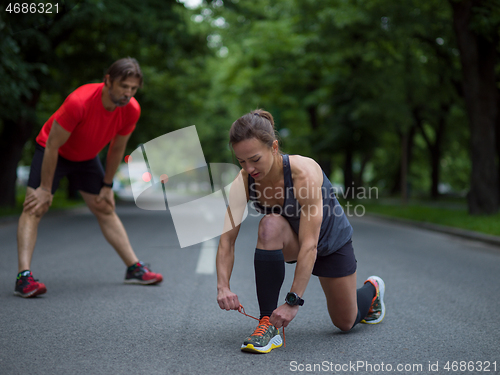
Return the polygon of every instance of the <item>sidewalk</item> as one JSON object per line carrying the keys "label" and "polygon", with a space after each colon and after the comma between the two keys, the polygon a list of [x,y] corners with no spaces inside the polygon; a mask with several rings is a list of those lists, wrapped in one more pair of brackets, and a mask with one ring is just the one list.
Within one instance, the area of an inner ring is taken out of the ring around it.
{"label": "sidewalk", "polygon": [[425,229],[442,233],[453,235],[467,239],[479,241],[490,244],[500,247],[500,236],[490,235],[468,230],[452,227],[424,222],[422,222],[411,220],[383,215],[374,213],[367,213],[366,216],[375,218],[380,219],[391,222],[414,226]]}

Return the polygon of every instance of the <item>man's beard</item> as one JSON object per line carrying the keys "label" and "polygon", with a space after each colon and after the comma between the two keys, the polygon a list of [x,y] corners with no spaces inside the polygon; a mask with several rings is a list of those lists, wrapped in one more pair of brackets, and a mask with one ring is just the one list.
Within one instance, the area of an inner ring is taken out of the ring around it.
{"label": "man's beard", "polygon": [[110,91],[109,94],[111,100],[116,106],[121,107],[122,107],[128,104],[130,100],[130,98],[124,97],[118,98],[114,96]]}

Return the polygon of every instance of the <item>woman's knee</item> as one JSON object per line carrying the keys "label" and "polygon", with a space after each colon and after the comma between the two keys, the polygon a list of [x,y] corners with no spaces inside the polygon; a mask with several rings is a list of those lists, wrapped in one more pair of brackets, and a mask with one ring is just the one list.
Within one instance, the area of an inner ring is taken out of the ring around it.
{"label": "woman's knee", "polygon": [[326,297],[328,311],[332,322],[336,327],[345,332],[350,330],[356,322],[358,310],[356,295],[356,273],[348,276],[334,278],[320,277],[320,281]]}
{"label": "woman's knee", "polygon": [[334,326],[335,326],[342,331],[346,332],[352,329],[357,319],[358,310],[356,304],[349,306],[350,304],[346,302],[342,304],[336,304],[334,307],[330,301],[328,308],[331,320]]}
{"label": "woman's knee", "polygon": [[356,317],[340,317],[336,318],[332,318],[332,323],[339,329],[344,332],[346,332],[350,331],[353,327],[356,320]]}
{"label": "woman's knee", "polygon": [[268,246],[270,250],[283,247],[283,238],[284,224],[288,225],[287,221],[280,215],[271,214],[263,217],[260,222],[258,230],[258,241],[260,245],[266,249]]}

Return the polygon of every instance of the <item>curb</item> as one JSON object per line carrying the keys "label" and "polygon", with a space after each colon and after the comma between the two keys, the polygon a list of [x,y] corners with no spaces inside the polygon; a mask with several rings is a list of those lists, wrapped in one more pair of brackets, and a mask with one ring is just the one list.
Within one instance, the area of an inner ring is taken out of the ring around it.
{"label": "curb", "polygon": [[392,217],[378,214],[371,213],[367,213],[366,216],[384,220],[387,221],[421,228],[437,232],[448,234],[467,239],[472,240],[478,241],[492,245],[500,247],[500,236],[490,235],[468,230],[452,227],[424,222],[420,222],[407,219],[399,218]]}

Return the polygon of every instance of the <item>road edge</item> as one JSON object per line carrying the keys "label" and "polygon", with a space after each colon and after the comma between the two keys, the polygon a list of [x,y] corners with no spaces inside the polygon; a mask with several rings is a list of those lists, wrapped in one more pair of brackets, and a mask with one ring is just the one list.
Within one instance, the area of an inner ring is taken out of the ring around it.
{"label": "road edge", "polygon": [[411,220],[407,219],[394,217],[373,213],[366,213],[365,216],[379,219],[391,222],[425,229],[433,231],[447,234],[481,242],[500,247],[500,236],[489,235],[478,232],[463,229],[436,224]]}

